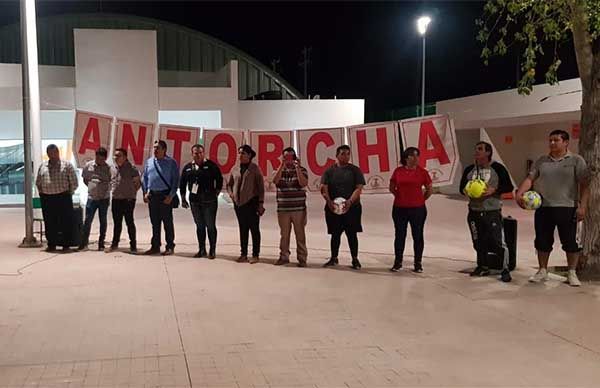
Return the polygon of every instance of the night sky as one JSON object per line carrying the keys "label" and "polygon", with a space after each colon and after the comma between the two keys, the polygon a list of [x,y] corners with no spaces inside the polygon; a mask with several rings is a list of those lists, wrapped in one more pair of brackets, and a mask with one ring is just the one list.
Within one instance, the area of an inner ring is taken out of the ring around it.
{"label": "night sky", "polygon": [[[38,0],[38,16],[72,13],[95,12],[123,13],[160,19],[189,27],[220,39],[250,54],[270,68],[272,59],[279,59],[278,72],[302,93],[303,87],[303,72],[299,64],[302,59],[302,47],[312,46],[308,93],[312,95],[318,94],[323,98],[365,98],[367,122],[382,118],[385,110],[420,104],[422,41],[416,30],[415,19],[422,14],[429,14],[433,20],[427,34],[426,100],[430,102],[516,87],[518,53],[512,52],[507,57],[493,59],[489,67],[484,66],[479,56],[481,48],[475,39],[476,34],[475,19],[481,15],[484,3],[477,1],[456,2],[451,1],[351,2],[263,2],[224,2],[214,3],[197,1],[179,2],[139,2],[97,1],[63,2]],[[571,45],[567,43],[562,51],[563,64],[559,72],[559,79],[577,78],[575,58]],[[19,2],[3,0],[0,4],[0,25],[19,22]],[[537,82],[543,82],[543,72],[540,67],[536,73],[542,76]]]}

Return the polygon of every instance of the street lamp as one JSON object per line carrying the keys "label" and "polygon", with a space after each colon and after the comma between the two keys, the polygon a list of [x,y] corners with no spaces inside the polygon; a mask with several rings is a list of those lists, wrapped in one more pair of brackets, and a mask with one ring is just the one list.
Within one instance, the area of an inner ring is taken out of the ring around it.
{"label": "street lamp", "polygon": [[417,27],[418,31],[422,37],[423,41],[422,52],[422,81],[421,104],[421,116],[425,116],[425,70],[426,48],[426,34],[428,26],[431,22],[431,18],[427,16],[421,16],[417,21]]}

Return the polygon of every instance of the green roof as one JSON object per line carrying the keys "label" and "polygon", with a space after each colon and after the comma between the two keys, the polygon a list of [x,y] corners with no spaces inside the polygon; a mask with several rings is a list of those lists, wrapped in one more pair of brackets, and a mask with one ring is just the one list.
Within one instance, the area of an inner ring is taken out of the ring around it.
{"label": "green roof", "polygon": [[[155,30],[157,32],[158,70],[204,72],[217,72],[231,60],[238,60],[239,99],[245,99],[267,91],[280,91],[283,99],[295,99],[302,98],[302,94],[279,76],[257,60],[244,52],[213,37],[191,29],[171,23],[149,18],[118,14],[96,13],[94,14],[72,14],[38,18],[37,26],[38,32],[38,60],[41,65],[74,66],[74,42],[73,29],[78,28]],[[19,23],[0,27],[0,63],[21,63],[20,28]]]}

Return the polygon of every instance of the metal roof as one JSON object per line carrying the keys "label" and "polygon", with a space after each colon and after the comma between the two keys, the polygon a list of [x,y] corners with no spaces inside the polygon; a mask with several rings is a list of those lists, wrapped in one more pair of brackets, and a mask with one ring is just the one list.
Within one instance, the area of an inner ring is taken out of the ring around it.
{"label": "metal roof", "polygon": [[[231,60],[238,60],[239,99],[245,99],[268,91],[280,91],[283,99],[295,99],[302,98],[302,94],[279,76],[257,60],[244,52],[213,37],[186,27],[154,19],[129,15],[100,13],[93,14],[69,14],[38,18],[38,60],[41,65],[74,66],[74,28],[125,29],[136,29],[157,30],[158,70],[176,71],[217,72]],[[19,23],[0,27],[0,63],[21,63],[20,27]]]}

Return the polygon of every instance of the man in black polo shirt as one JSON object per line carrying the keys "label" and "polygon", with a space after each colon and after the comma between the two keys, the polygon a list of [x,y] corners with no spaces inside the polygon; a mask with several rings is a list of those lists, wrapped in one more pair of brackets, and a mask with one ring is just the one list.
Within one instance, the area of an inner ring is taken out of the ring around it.
{"label": "man in black polo shirt", "polygon": [[[194,257],[198,258],[207,256],[205,241],[208,233],[209,245],[208,259],[215,259],[216,249],[217,232],[216,225],[216,218],[218,203],[217,199],[223,184],[223,178],[219,167],[213,162],[205,158],[204,149],[202,145],[197,144],[192,147],[192,161],[184,166],[180,181],[180,190],[182,201],[182,206],[185,208],[191,207],[192,212],[196,228],[197,237],[199,246],[199,251]],[[189,204],[186,198],[186,190],[189,189]]]}

